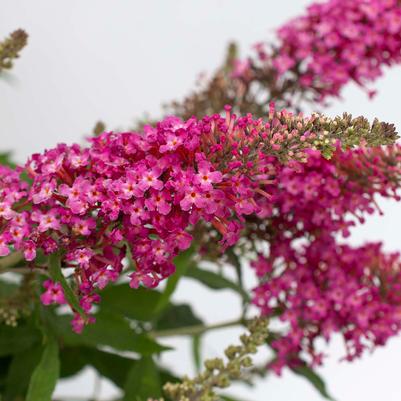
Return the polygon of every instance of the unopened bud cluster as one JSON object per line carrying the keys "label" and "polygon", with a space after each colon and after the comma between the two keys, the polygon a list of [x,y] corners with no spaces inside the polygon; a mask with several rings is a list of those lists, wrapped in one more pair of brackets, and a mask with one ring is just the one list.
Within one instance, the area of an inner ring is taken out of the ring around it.
{"label": "unopened bud cluster", "polygon": [[170,399],[176,401],[215,401],[219,399],[218,395],[215,392],[216,389],[223,389],[229,386],[232,380],[237,380],[241,378],[245,370],[250,368],[253,363],[250,355],[257,353],[257,348],[265,343],[268,335],[267,326],[267,320],[261,318],[250,321],[248,328],[250,333],[240,336],[241,344],[236,346],[232,345],[225,350],[226,360],[221,358],[217,358],[206,360],[204,364],[205,370],[194,378],[192,379],[185,377],[182,383],[168,383],[164,386],[164,390]]}
{"label": "unopened bud cluster", "polygon": [[9,326],[16,327],[20,319],[29,316],[31,312],[31,301],[35,296],[34,292],[35,286],[34,276],[32,274],[24,276],[20,285],[15,290],[15,291],[8,295],[0,298],[0,323],[3,323]]}
{"label": "unopened bud cluster", "polygon": [[22,30],[20,29],[13,32],[4,40],[0,44],[0,72],[3,70],[11,69],[13,65],[13,60],[19,57],[20,51],[26,46],[27,42],[28,35]]}

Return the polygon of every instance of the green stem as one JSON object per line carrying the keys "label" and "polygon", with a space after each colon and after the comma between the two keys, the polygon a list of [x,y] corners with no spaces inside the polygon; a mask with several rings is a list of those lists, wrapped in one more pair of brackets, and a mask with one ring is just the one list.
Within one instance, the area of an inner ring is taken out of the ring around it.
{"label": "green stem", "polygon": [[21,261],[23,258],[23,254],[20,252],[15,252],[4,257],[0,258],[0,273],[2,273],[4,269],[5,270],[10,268],[14,265]]}
{"label": "green stem", "polygon": [[182,327],[175,329],[170,329],[158,331],[153,331],[148,334],[154,337],[161,337],[184,336],[190,336],[199,335],[209,331],[214,330],[238,326],[245,325],[247,324],[248,320],[241,318],[235,320],[224,322],[206,326],[207,325],[195,325],[186,327]]}

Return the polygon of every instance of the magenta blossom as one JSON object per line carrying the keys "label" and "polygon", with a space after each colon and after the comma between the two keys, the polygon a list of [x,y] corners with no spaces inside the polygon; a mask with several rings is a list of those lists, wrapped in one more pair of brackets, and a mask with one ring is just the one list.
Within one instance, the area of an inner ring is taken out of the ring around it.
{"label": "magenta blossom", "polygon": [[62,288],[60,283],[55,283],[50,280],[46,280],[43,285],[46,290],[41,296],[41,300],[44,305],[49,305],[54,303],[57,304],[61,305],[66,303],[66,300],[64,296],[64,292]]}

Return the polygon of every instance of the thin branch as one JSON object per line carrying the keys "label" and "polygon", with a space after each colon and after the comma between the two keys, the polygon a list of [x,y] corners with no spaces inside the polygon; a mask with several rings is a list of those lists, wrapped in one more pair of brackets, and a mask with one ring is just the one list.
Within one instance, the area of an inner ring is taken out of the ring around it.
{"label": "thin branch", "polygon": [[19,262],[23,259],[23,255],[22,252],[14,252],[4,257],[0,258],[0,273],[2,273],[3,269],[7,269],[11,267]]}
{"label": "thin branch", "polygon": [[0,274],[7,273],[29,274],[34,273],[40,273],[49,277],[50,277],[50,275],[48,271],[42,268],[36,267],[13,267],[15,268],[0,269]]}
{"label": "thin branch", "polygon": [[151,336],[160,338],[161,337],[184,336],[190,336],[199,335],[209,331],[219,329],[246,325],[249,321],[245,319],[242,318],[234,320],[210,325],[196,325],[185,327],[181,327],[176,329],[172,329],[157,331],[152,331],[149,333]]}

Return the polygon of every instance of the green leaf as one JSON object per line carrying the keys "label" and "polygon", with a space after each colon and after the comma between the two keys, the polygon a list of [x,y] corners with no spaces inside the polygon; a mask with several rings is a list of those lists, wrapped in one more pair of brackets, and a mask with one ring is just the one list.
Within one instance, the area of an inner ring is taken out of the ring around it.
{"label": "green leaf", "polygon": [[170,304],[165,311],[156,322],[155,327],[156,330],[163,330],[200,325],[204,322],[194,314],[190,305],[186,304],[182,304],[176,305]]}
{"label": "green leaf", "polygon": [[87,326],[81,334],[77,334],[72,331],[70,324],[71,316],[51,316],[51,324],[55,332],[60,338],[61,342],[68,346],[77,346],[84,345],[92,347],[105,346],[109,346],[117,350],[138,352],[143,355],[148,355],[170,349],[159,344],[145,334],[138,334],[130,327],[129,322],[122,317],[118,315],[103,311],[95,315],[96,319],[95,323]]}
{"label": "green leaf", "polygon": [[64,347],[60,352],[60,356],[61,368],[60,377],[64,378],[69,377],[78,373],[86,366],[90,366],[97,370],[100,375],[107,378],[120,388],[123,388],[126,382],[127,373],[136,361],[135,359],[125,357],[109,352],[102,351],[97,349],[84,346],[78,346],[76,347]]}
{"label": "green leaf", "polygon": [[59,355],[60,359],[60,378],[65,378],[73,376],[77,374],[89,363],[84,354],[81,347],[63,347],[60,351]]}
{"label": "green leaf", "polygon": [[178,255],[174,260],[174,264],[176,268],[175,272],[167,281],[166,287],[162,294],[156,309],[156,312],[160,312],[165,309],[169,302],[172,295],[176,289],[179,281],[181,277],[185,274],[191,264],[194,251],[192,247]]}
{"label": "green leaf", "polygon": [[51,401],[52,395],[59,377],[59,370],[60,368],[59,363],[58,346],[57,342],[53,337],[49,337],[47,344],[46,344],[40,361],[32,375],[29,385],[26,401]]}
{"label": "green leaf", "polygon": [[61,267],[61,258],[59,254],[56,253],[49,256],[49,272],[52,278],[55,282],[59,282],[63,288],[64,294],[68,302],[73,308],[77,312],[84,317],[85,314],[80,305],[78,299],[69,285],[62,272]]}
{"label": "green leaf", "polygon": [[192,339],[192,350],[193,358],[196,370],[199,373],[201,369],[202,364],[201,353],[201,342],[202,336],[200,335],[194,335]]}
{"label": "green leaf", "polygon": [[245,301],[249,302],[250,300],[249,294],[237,284],[227,279],[221,275],[214,272],[197,267],[195,268],[190,268],[186,273],[186,277],[194,279],[200,282],[206,286],[212,289],[217,290],[230,289],[240,294]]}
{"label": "green leaf", "polygon": [[4,398],[5,401],[12,401],[18,398],[23,399],[25,398],[25,394],[28,388],[31,376],[35,368],[38,364],[43,353],[43,346],[39,344],[24,351],[14,355],[8,371],[6,382]]}
{"label": "green leaf", "polygon": [[0,356],[13,354],[24,351],[32,346],[34,343],[39,341],[41,337],[39,331],[27,325],[21,325],[17,327],[12,327],[2,324],[0,327]]}
{"label": "green leaf", "polygon": [[4,390],[4,388],[6,381],[8,373],[8,371],[12,361],[12,357],[10,356],[2,356],[4,357],[0,357],[0,396]]}
{"label": "green leaf", "polygon": [[16,165],[12,160],[12,156],[11,152],[3,152],[1,153],[0,154],[0,165],[7,166],[15,169]]}
{"label": "green leaf", "polygon": [[125,395],[123,401],[145,401],[149,398],[153,398],[155,399],[161,397],[161,386],[160,375],[156,366],[152,358],[150,357],[143,357],[133,365],[128,374],[125,387]]}
{"label": "green leaf", "polygon": [[87,363],[96,369],[99,374],[111,380],[114,384],[120,388],[124,388],[127,379],[127,375],[131,368],[132,370],[137,362],[135,359],[124,357],[108,352],[98,350],[91,348],[81,348],[81,351]]}
{"label": "green leaf", "polygon": [[101,308],[109,310],[135,320],[148,321],[153,320],[156,315],[155,312],[161,297],[161,293],[157,291],[144,288],[133,289],[127,284],[121,284],[117,285],[111,285],[105,288],[102,292],[102,303]]}
{"label": "green leaf", "polygon": [[314,371],[310,368],[308,366],[304,365],[305,366],[300,366],[292,369],[293,372],[303,377],[308,380],[323,397],[329,400],[334,401],[334,398],[331,397],[328,392],[326,388],[326,385],[323,379]]}
{"label": "green leaf", "polygon": [[224,396],[220,395],[220,398],[225,401],[244,401],[246,400],[241,400],[237,398],[234,398],[230,396]]}
{"label": "green leaf", "polygon": [[[93,348],[82,346],[76,347],[66,347],[60,351],[61,371],[61,377],[67,377],[79,372],[85,365],[90,366],[97,370],[100,375],[107,378],[111,381],[118,387],[122,389],[126,386],[128,372],[132,369],[138,361],[135,359],[100,350]],[[176,382],[180,380],[165,369],[159,369],[160,377],[163,383],[168,382]],[[79,361],[74,363],[74,359]]]}
{"label": "green leaf", "polygon": [[234,248],[229,248],[226,252],[226,254],[228,258],[229,263],[233,266],[236,272],[238,285],[243,291],[244,289],[243,274],[242,270],[242,266],[239,258],[235,253],[233,249]]}

